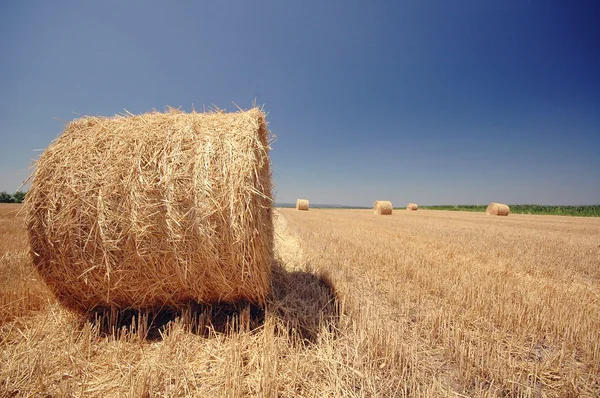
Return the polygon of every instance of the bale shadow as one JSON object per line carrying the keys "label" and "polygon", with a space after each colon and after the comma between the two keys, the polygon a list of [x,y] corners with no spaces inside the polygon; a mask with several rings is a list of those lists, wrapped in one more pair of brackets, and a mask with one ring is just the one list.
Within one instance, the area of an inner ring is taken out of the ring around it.
{"label": "bale shadow", "polygon": [[113,307],[97,307],[82,316],[80,324],[82,328],[88,322],[97,328],[100,337],[121,338],[127,336],[134,336],[143,340],[154,341],[161,340],[170,327],[180,322],[186,330],[197,335],[208,337],[217,334],[225,334],[257,330],[264,324],[266,317],[274,318],[277,333],[287,334],[293,341],[305,344],[315,343],[322,330],[336,331],[339,315],[339,306],[336,291],[328,275],[311,273],[306,271],[288,271],[276,261],[273,265],[272,284],[272,293],[263,307],[247,301],[231,303],[218,303],[209,305],[190,302],[178,308],[121,309]]}
{"label": "bale shadow", "polygon": [[272,296],[267,306],[267,313],[277,319],[278,332],[287,334],[292,337],[292,341],[298,341],[304,344],[316,343],[320,333],[324,330],[335,333],[338,324],[340,308],[336,290],[328,274],[322,273],[314,273],[306,271],[288,271],[277,262],[273,268]]}
{"label": "bale shadow", "polygon": [[82,324],[89,322],[96,327],[100,336],[117,338],[129,336],[135,336],[141,339],[151,341],[162,340],[163,337],[174,324],[179,323],[188,331],[194,334],[208,337],[212,334],[224,334],[247,330],[254,330],[264,323],[265,309],[246,300],[234,303],[220,303],[209,305],[190,302],[178,308],[174,308],[122,309],[114,307],[97,307],[83,316]]}

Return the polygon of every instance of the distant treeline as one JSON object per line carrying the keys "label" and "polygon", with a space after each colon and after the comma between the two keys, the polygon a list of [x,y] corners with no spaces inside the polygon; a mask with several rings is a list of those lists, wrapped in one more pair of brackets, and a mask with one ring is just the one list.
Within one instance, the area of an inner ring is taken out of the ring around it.
{"label": "distant treeline", "polygon": [[[516,214],[562,215],[573,216],[600,217],[600,204],[596,205],[581,205],[577,206],[559,205],[545,205],[521,204],[519,205],[509,205],[511,213]],[[419,206],[419,209],[458,211],[485,212],[488,205],[434,205],[432,206]],[[22,203],[26,195],[26,192],[18,191],[11,195],[3,190],[0,194],[0,203]],[[370,207],[318,204],[312,206],[312,208],[362,209],[370,209]],[[275,207],[287,207],[294,208],[295,204],[281,203],[276,203]],[[402,210],[403,208],[397,209],[395,210]]]}
{"label": "distant treeline", "polygon": [[0,192],[0,203],[22,203],[26,195],[26,192],[18,191],[13,194],[10,194],[4,191]]}
{"label": "distant treeline", "polygon": [[[563,206],[553,205],[541,205],[526,204],[522,205],[509,205],[511,214],[530,214],[553,215],[579,216],[596,217],[600,216],[600,205]],[[459,211],[485,212],[488,205],[437,205],[435,206],[419,206],[420,209],[442,210]]]}

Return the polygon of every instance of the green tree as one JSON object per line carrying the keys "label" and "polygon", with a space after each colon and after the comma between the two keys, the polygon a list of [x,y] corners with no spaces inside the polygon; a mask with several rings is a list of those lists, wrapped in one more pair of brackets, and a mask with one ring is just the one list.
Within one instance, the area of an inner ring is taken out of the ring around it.
{"label": "green tree", "polygon": [[25,198],[26,194],[27,193],[22,191],[18,191],[14,194],[13,195],[14,201],[17,203],[22,203]]}
{"label": "green tree", "polygon": [[4,191],[3,191],[1,192],[0,193],[0,203],[14,203],[14,199],[13,196]]}

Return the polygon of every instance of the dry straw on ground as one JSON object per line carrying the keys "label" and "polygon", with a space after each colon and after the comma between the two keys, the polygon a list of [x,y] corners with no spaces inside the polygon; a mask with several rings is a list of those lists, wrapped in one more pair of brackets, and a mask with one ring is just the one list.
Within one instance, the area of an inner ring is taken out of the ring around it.
{"label": "dry straw on ground", "polygon": [[418,210],[418,205],[415,203],[408,203],[407,208],[407,210],[411,210],[414,211]]}
{"label": "dry straw on ground", "polygon": [[139,115],[129,114],[110,118],[86,117],[73,121],[39,158],[26,201],[28,231],[33,262],[55,295],[70,308],[85,310],[98,306],[114,306],[122,308],[176,307],[189,301],[205,303],[234,301],[243,299],[262,304],[270,291],[273,232],[271,175],[269,157],[269,137],[264,114],[259,108],[234,113],[186,113],[172,109],[165,113],[155,112]]}
{"label": "dry straw on ground", "polygon": [[275,211],[275,265],[272,278],[273,290],[263,314],[245,310],[219,312],[214,305],[198,313],[191,309],[157,318],[150,312],[140,311],[140,317],[108,326],[105,320],[76,316],[57,304],[35,270],[27,253],[27,232],[20,214],[16,219],[3,211],[16,212],[16,205],[0,205],[0,397],[282,397],[576,397],[600,397],[600,346],[598,342],[600,303],[600,268],[598,264],[600,217],[535,216],[514,214],[502,220],[475,212],[427,211],[402,218],[374,217],[370,210]]}
{"label": "dry straw on ground", "polygon": [[392,213],[392,203],[389,201],[375,201],[374,206],[374,214],[383,215],[391,215]]}
{"label": "dry straw on ground", "polygon": [[309,201],[305,199],[297,199],[296,208],[298,210],[308,211],[309,209]]}
{"label": "dry straw on ground", "polygon": [[493,202],[488,205],[486,212],[486,214],[490,215],[505,216],[509,215],[510,211],[509,205],[498,203]]}

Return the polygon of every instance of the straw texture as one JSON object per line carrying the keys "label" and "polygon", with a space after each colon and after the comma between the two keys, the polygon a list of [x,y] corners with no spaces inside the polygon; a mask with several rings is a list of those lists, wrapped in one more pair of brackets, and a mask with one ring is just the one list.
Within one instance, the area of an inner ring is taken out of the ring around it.
{"label": "straw texture", "polygon": [[271,175],[269,157],[269,137],[264,114],[259,108],[234,113],[186,113],[171,109],[166,113],[129,114],[110,118],[86,117],[71,122],[39,159],[25,203],[31,253],[35,266],[58,298],[71,309],[86,310],[99,306],[114,306],[122,308],[175,307],[190,301],[203,303],[230,302],[242,299],[263,304],[269,293],[273,240]]}
{"label": "straw texture", "polygon": [[305,199],[297,199],[296,206],[296,210],[308,211],[309,209],[309,201]]}
{"label": "straw texture", "polygon": [[491,215],[501,216],[505,216],[509,215],[510,211],[509,205],[498,203],[493,202],[488,205],[488,206],[486,210],[486,214]]}
{"label": "straw texture", "polygon": [[408,203],[407,208],[407,210],[411,210],[414,211],[418,210],[418,205],[415,203]]}
{"label": "straw texture", "polygon": [[374,214],[381,215],[391,215],[392,213],[392,203],[389,201],[375,201],[374,206]]}

